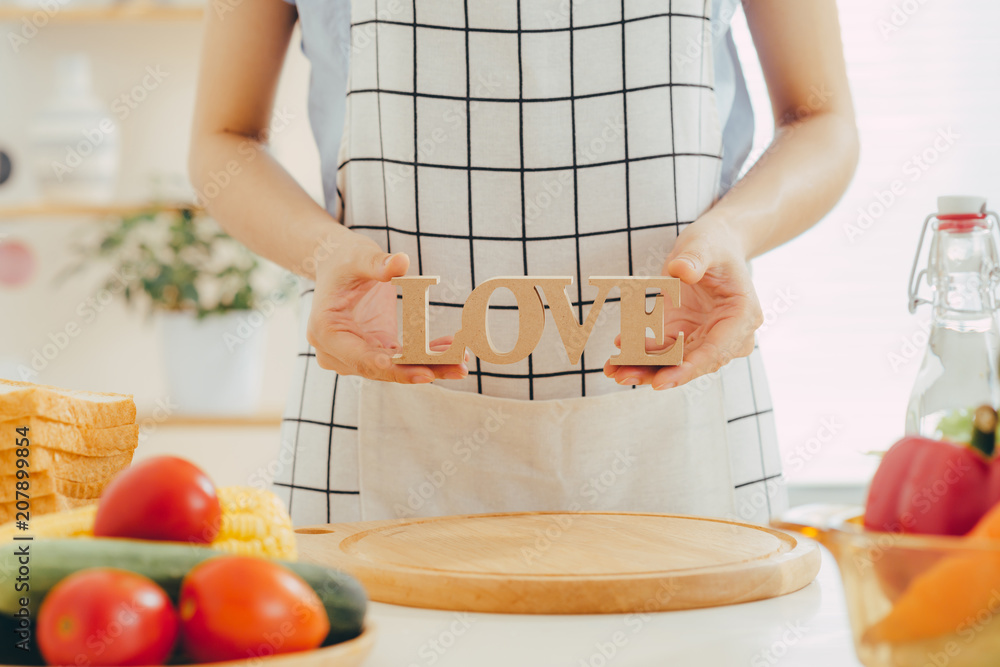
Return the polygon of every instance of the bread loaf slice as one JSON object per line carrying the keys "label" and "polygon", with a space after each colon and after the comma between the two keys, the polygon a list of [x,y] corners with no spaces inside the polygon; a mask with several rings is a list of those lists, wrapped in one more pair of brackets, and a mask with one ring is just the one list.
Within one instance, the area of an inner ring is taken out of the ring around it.
{"label": "bread loaf slice", "polygon": [[40,444],[50,449],[90,456],[104,456],[134,450],[138,443],[138,425],[132,424],[101,428],[80,427],[37,417],[29,417],[8,421],[0,421],[0,451],[16,448],[18,440],[22,437],[17,432],[17,428],[28,427],[28,438],[31,445]]}
{"label": "bread loaf slice", "polygon": [[[138,429],[135,424],[136,408],[131,396],[125,395],[73,390],[0,379],[0,519],[0,523],[11,520],[27,506],[29,517],[94,503],[110,479],[129,464],[138,442]],[[17,483],[28,482],[27,499],[17,493]],[[29,471],[27,481],[17,477],[20,470]]]}
{"label": "bread loaf slice", "polygon": [[[54,478],[50,472],[46,471],[31,475],[28,480],[19,479],[14,475],[0,474],[0,503],[9,503],[20,499],[24,499],[24,495],[18,495],[18,482],[22,482],[21,493],[27,494],[29,503],[32,498],[49,495],[55,493]],[[27,487],[22,485],[27,480]]]}
{"label": "bread loaf slice", "polygon": [[[54,494],[49,494],[44,496],[32,497],[29,501],[29,530],[24,533],[30,535],[30,516],[34,516],[73,508],[96,503],[98,498],[72,498]],[[16,501],[0,502],[0,523],[16,520],[18,511]]]}
{"label": "bread loaf slice", "polygon": [[0,378],[0,421],[22,420],[35,416],[62,423],[93,428],[105,428],[135,423],[136,408],[131,395],[73,390],[10,380]]}
{"label": "bread loaf slice", "polygon": [[[94,499],[99,497],[106,484],[104,480],[96,482],[81,482],[59,478],[47,471],[34,476],[30,479],[29,498],[40,497],[56,494],[75,499]],[[12,476],[0,476],[0,502],[10,502],[18,500],[16,482],[20,481]]]}
{"label": "bread loaf slice", "polygon": [[53,489],[56,494],[67,499],[79,500],[98,499],[108,480],[103,480],[95,482],[81,482],[63,479],[56,477],[52,481]]}
{"label": "bread loaf slice", "polygon": [[[88,482],[108,481],[113,476],[130,464],[134,452],[125,452],[103,457],[91,457],[48,449],[34,444],[29,450],[28,462],[29,482],[42,473],[50,473],[54,476],[71,481]],[[2,450],[0,454],[0,474],[13,478],[17,474],[16,450]]]}

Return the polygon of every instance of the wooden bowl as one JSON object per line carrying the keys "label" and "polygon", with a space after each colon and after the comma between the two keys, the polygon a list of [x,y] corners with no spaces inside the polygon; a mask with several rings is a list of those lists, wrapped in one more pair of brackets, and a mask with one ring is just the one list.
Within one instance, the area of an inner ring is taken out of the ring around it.
{"label": "wooden bowl", "polygon": [[[310,651],[281,654],[268,657],[210,663],[197,663],[197,666],[214,667],[245,667],[249,664],[271,667],[356,667],[362,664],[369,654],[374,644],[376,632],[372,623],[367,622],[360,636],[347,641]],[[14,667],[1,664],[0,667]],[[190,667],[197,667],[193,663]]]}

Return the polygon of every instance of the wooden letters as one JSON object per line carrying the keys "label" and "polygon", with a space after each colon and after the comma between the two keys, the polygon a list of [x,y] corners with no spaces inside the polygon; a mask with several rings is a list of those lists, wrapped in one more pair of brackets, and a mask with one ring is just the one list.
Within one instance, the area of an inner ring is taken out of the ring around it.
{"label": "wooden letters", "polygon": [[[571,363],[577,364],[610,291],[617,286],[621,297],[621,352],[609,360],[615,365],[679,365],[683,356],[683,332],[670,348],[657,352],[646,352],[646,328],[651,328],[659,345],[664,343],[663,326],[664,295],[668,295],[674,308],[680,305],[679,279],[669,277],[591,277],[588,284],[598,287],[598,294],[584,323],[578,321],[565,288],[573,283],[570,277],[498,277],[483,282],[472,291],[463,307],[460,331],[455,334],[452,346],[445,352],[430,351],[427,328],[429,287],[440,282],[437,276],[394,277],[390,282],[400,288],[402,296],[402,313],[401,352],[393,357],[393,362],[400,364],[458,364],[463,361],[465,349],[469,348],[477,358],[492,364],[512,364],[526,358],[540,341],[545,323],[544,296]],[[509,289],[514,295],[518,311],[519,331],[515,346],[508,352],[498,351],[491,340],[487,324],[488,304],[495,290],[502,287]],[[646,310],[646,289],[658,289],[651,311]]]}

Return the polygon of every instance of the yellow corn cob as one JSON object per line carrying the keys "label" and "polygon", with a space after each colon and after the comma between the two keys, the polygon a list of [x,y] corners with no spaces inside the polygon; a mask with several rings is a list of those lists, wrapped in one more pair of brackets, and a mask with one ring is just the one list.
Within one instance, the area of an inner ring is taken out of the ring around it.
{"label": "yellow corn cob", "polygon": [[15,522],[9,522],[0,526],[0,543],[12,540],[15,535],[31,535],[36,538],[53,537],[72,537],[92,535],[97,508],[97,504],[90,504],[71,509],[40,515],[33,515],[29,523],[29,530],[25,531],[16,530]]}
{"label": "yellow corn cob", "polygon": [[211,546],[224,551],[242,555],[252,555],[289,560],[295,560],[297,556],[295,537],[291,519],[281,500],[271,492],[251,487],[235,486],[218,488],[218,494],[222,508],[222,519],[219,533]]}
{"label": "yellow corn cob", "polygon": [[[210,546],[218,550],[236,554],[295,560],[297,556],[295,536],[291,520],[280,499],[268,491],[250,487],[233,486],[219,488],[217,492],[222,509],[220,532]],[[92,536],[97,505],[89,505],[73,509],[39,516],[30,520],[30,530],[23,534],[32,534],[36,539]],[[0,543],[11,540],[15,534],[21,534],[12,522],[0,526]]]}

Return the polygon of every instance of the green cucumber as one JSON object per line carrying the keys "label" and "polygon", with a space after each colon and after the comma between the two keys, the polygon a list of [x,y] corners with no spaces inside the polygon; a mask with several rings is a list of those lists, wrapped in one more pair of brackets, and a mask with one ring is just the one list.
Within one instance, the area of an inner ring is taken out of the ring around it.
{"label": "green cucumber", "polygon": [[[109,538],[73,538],[9,542],[3,545],[0,557],[0,614],[14,616],[21,609],[21,597],[28,597],[28,607],[34,617],[41,602],[54,585],[70,574],[92,567],[113,567],[138,573],[156,581],[176,604],[184,576],[196,565],[210,558],[227,555],[216,550],[194,545]],[[275,561],[295,572],[316,591],[328,614],[331,630],[324,645],[347,640],[361,634],[367,603],[366,593],[358,581],[348,574],[313,564],[284,561]],[[20,564],[17,550],[25,545],[28,549],[28,591],[17,591]]]}

